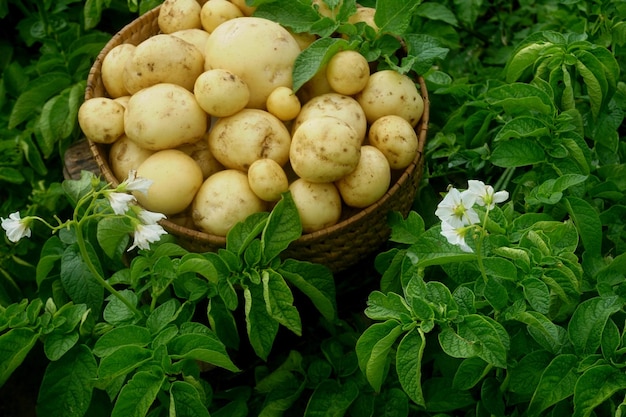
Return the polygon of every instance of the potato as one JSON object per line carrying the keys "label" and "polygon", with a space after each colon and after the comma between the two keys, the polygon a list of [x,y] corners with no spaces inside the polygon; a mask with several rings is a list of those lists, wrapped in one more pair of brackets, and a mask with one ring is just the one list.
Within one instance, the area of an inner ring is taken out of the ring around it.
{"label": "potato", "polygon": [[195,225],[204,232],[224,237],[232,227],[252,214],[266,210],[266,204],[250,188],[247,175],[242,171],[231,169],[227,169],[216,173],[205,180],[197,193],[192,205],[192,217]]}
{"label": "potato", "polygon": [[356,51],[348,50],[344,50],[336,53],[327,64],[326,75],[329,84],[332,89],[338,93],[346,95],[353,95],[359,93],[366,85],[370,75],[370,69],[368,61],[363,55]]}
{"label": "potato", "polygon": [[359,162],[361,143],[355,130],[346,122],[338,118],[330,116],[322,116],[309,119],[302,123],[293,134],[289,157],[294,172],[300,177],[312,182],[332,182],[337,180],[354,170]]}
{"label": "potato", "polygon": [[361,149],[361,153],[359,162],[357,166],[353,171],[342,178],[335,183],[344,203],[349,206],[359,208],[367,207],[377,201],[386,193],[389,188],[391,180],[391,172],[389,164],[386,157],[380,150],[373,146],[369,145],[364,145]]}
{"label": "potato", "polygon": [[244,109],[231,116],[218,119],[209,133],[208,138],[209,149],[218,161],[228,168],[237,169],[245,172],[255,160],[266,158],[272,159],[282,166],[288,161],[291,138],[288,130],[280,120],[267,111],[256,109]]}
{"label": "potato", "polygon": [[370,124],[380,117],[391,114],[399,115],[407,120],[412,126],[416,126],[423,113],[424,107],[424,102],[413,80],[406,75],[397,72],[393,70],[381,70],[371,74],[365,87],[361,92],[356,95],[356,99],[363,109]]}
{"label": "potato", "polygon": [[141,42],[135,49],[127,61],[123,72],[124,84],[129,93],[133,94],[144,88],[160,83],[171,83],[179,85],[191,91],[197,78],[204,70],[204,56],[195,46],[176,36],[169,34],[157,34]]}
{"label": "potato", "polygon": [[269,95],[266,103],[267,111],[283,121],[288,121],[297,117],[301,109],[301,105],[300,101],[291,88],[283,86],[278,87]]}
{"label": "potato", "polygon": [[317,35],[311,33],[303,32],[298,33],[288,28],[286,28],[289,32],[294,38],[297,42],[301,50],[305,49],[318,39]]}
{"label": "potato", "polygon": [[210,33],[218,26],[225,21],[244,16],[243,12],[234,4],[227,0],[209,0],[202,6],[200,14],[201,23],[204,30]]}
{"label": "potato", "polygon": [[167,149],[156,152],[147,158],[137,169],[137,176],[149,179],[153,181],[146,195],[141,192],[135,192],[134,194],[140,204],[148,210],[170,215],[182,212],[190,205],[203,181],[202,172],[199,166],[190,156],[179,150],[173,149]]}
{"label": "potato", "polygon": [[333,183],[313,183],[301,178],[295,181],[289,186],[289,190],[299,213],[303,231],[308,234],[336,224],[339,220],[341,215],[342,205],[340,194]]}
{"label": "potato", "polygon": [[256,9],[256,7],[254,6],[249,6],[246,4],[246,0],[229,0],[234,4],[243,12],[245,16],[252,16],[252,15]]}
{"label": "potato", "polygon": [[326,72],[327,66],[325,65],[319,69],[317,73],[300,88],[297,93],[300,99],[301,103],[306,103],[312,99],[327,93],[332,93],[333,91],[329,84],[326,76]]}
{"label": "potato", "polygon": [[268,202],[277,201],[281,198],[281,194],[287,191],[289,187],[288,177],[282,167],[274,160],[265,158],[257,160],[251,164],[248,170],[248,181],[251,189],[261,199]]}
{"label": "potato", "polygon": [[124,117],[125,131],[128,137],[141,147],[152,150],[160,150],[177,147],[187,143],[192,143],[202,138],[207,131],[209,120],[207,113],[202,109],[191,92],[179,85],[167,83],[160,83],[142,90],[133,95],[128,102]]}
{"label": "potato", "polygon": [[201,169],[203,174],[203,178],[205,179],[217,172],[222,171],[224,167],[212,154],[209,149],[207,140],[202,140],[202,139],[192,143],[179,146],[176,149],[180,150],[192,157],[197,162]]}
{"label": "potato", "polygon": [[198,28],[202,28],[200,17],[201,5],[195,0],[165,0],[160,7],[157,23],[162,33],[168,34],[174,32],[185,29]]}
{"label": "potato", "polygon": [[[250,96],[250,91],[246,83],[238,76],[227,70],[218,68],[206,71],[199,75],[195,82],[193,91],[199,105],[209,114],[216,117],[224,117],[233,115],[245,107],[248,103]],[[207,4],[214,0],[210,0]]]}
{"label": "potato", "polygon": [[292,134],[304,121],[321,116],[332,116],[341,119],[349,124],[356,132],[359,139],[359,144],[363,141],[366,135],[367,127],[367,122],[364,111],[354,98],[344,95],[336,93],[327,93],[315,97],[304,104],[299,114],[292,125]]}
{"label": "potato", "polygon": [[386,157],[392,169],[404,169],[413,161],[417,154],[418,150],[418,137],[413,127],[409,122],[400,116],[394,115],[387,115],[378,119],[372,124],[368,133],[368,142],[380,150]]}
{"label": "potato", "polygon": [[137,170],[143,161],[153,154],[155,152],[139,147],[136,143],[129,139],[126,135],[123,135],[113,143],[109,150],[109,164],[114,175],[120,183],[126,179],[130,170]]}
{"label": "potato", "polygon": [[220,68],[228,70],[241,77],[250,89],[250,100],[248,104],[249,108],[265,109],[267,97],[276,87],[283,86],[291,87],[294,62],[300,51],[299,45],[290,33],[278,23],[262,18],[245,16],[237,19],[232,19],[221,24],[210,35],[205,46],[205,70]]}
{"label": "potato", "polygon": [[114,101],[115,101],[120,104],[126,109],[131,96],[129,95],[124,95],[126,96],[121,96],[114,99]]}
{"label": "potato", "polygon": [[114,47],[107,53],[103,59],[101,67],[101,77],[106,91],[111,98],[116,98],[128,95],[130,94],[124,83],[124,69],[127,61],[132,55],[136,47],[134,44],[123,43]]}
{"label": "potato", "polygon": [[97,143],[108,144],[112,143],[124,134],[124,106],[111,98],[103,97],[94,97],[83,102],[79,108],[78,113],[78,121],[81,129],[87,139]]}
{"label": "potato", "polygon": [[365,23],[376,31],[378,31],[378,27],[375,22],[374,17],[377,9],[370,7],[358,7],[355,13],[348,18],[348,22],[354,24],[361,22]]}
{"label": "potato", "polygon": [[329,18],[334,19],[339,11],[342,1],[339,1],[335,7],[331,9],[328,5],[324,0],[312,0],[311,3],[318,12],[321,15]]}
{"label": "potato", "polygon": [[204,57],[204,46],[210,34],[203,29],[197,28],[192,28],[188,29],[184,29],[171,33],[172,36],[175,36],[195,46],[201,53]]}

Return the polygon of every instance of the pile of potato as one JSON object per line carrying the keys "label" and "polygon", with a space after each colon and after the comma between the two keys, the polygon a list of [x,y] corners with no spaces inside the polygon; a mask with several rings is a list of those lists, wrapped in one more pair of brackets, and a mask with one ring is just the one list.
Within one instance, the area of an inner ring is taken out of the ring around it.
{"label": "pile of potato", "polygon": [[[85,137],[96,143],[109,144],[109,164],[118,181],[124,180],[130,169],[136,169],[139,176],[151,179],[153,183],[147,195],[136,194],[138,201],[145,209],[162,213],[181,225],[224,237],[233,225],[255,212],[270,210],[283,193],[290,190],[301,217],[304,232],[314,232],[339,222],[343,207],[365,208],[382,197],[390,187],[393,170],[403,170],[413,161],[418,150],[418,139],[415,129],[425,106],[414,81],[407,76],[390,70],[371,72],[369,63],[358,52],[346,50],[337,53],[321,71],[295,94],[292,89],[292,72],[295,59],[316,37],[310,35],[295,34],[275,22],[252,16],[255,9],[245,5],[245,0],[166,0],[159,10],[158,21],[160,32],[137,45],[121,44],[111,49],[101,63],[101,77],[108,96],[87,99],[79,109],[78,120]],[[374,26],[371,9],[364,7],[353,17]]]}

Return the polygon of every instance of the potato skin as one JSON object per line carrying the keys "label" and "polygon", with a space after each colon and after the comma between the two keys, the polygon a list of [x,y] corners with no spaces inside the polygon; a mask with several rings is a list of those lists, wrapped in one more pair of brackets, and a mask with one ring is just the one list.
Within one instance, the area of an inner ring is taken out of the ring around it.
{"label": "potato skin", "polygon": [[336,181],[356,168],[359,161],[361,144],[355,130],[343,120],[332,116],[321,116],[309,119],[302,123],[293,134],[289,157],[293,169],[298,176],[312,182],[324,183]]}
{"label": "potato skin", "polygon": [[375,147],[370,145],[364,145],[361,149],[361,155],[359,163],[355,170],[343,177],[335,183],[339,191],[343,201],[349,206],[359,208],[367,207],[377,201],[386,193],[389,188],[391,180],[391,171],[387,159],[383,153]]}
{"label": "potato skin", "polygon": [[247,176],[244,172],[232,169],[227,169],[216,173],[205,180],[197,193],[192,204],[192,217],[195,225],[204,232],[224,237],[234,225],[254,213],[266,210],[266,204],[250,189]]}
{"label": "potato skin", "polygon": [[371,74],[365,87],[362,91],[355,96],[356,99],[363,109],[366,115],[368,124],[372,124],[377,119],[385,115],[394,114],[402,117],[408,121],[413,127],[416,126],[422,115],[424,108],[424,102],[413,80],[406,75],[397,72],[393,70],[381,70]]}
{"label": "potato skin", "polygon": [[160,83],[144,89],[132,95],[128,102],[124,116],[125,130],[128,137],[142,147],[151,150],[161,150],[174,148],[187,143],[192,143],[202,138],[206,132],[209,124],[209,118],[205,111],[200,107],[192,93],[179,85],[168,83]]}
{"label": "potato skin", "polygon": [[124,181],[127,177],[130,170],[137,170],[143,161],[153,154],[155,152],[140,147],[125,135],[121,135],[111,146],[109,150],[109,162],[112,172],[119,182]]}
{"label": "potato skin", "polygon": [[102,62],[101,71],[101,77],[106,91],[111,98],[116,98],[129,95],[130,94],[124,83],[124,72],[126,63],[133,53],[136,47],[134,44],[124,43],[113,47],[105,56]]}
{"label": "potato skin", "polygon": [[271,94],[269,95],[266,103],[267,111],[271,113],[281,120],[284,121],[289,121],[297,117],[301,110],[301,104],[299,99],[292,89],[284,86],[280,86],[273,90]]}
{"label": "potato skin", "polygon": [[190,156],[179,150],[169,149],[153,153],[137,168],[137,176],[149,179],[153,181],[146,195],[140,192],[133,193],[140,204],[148,210],[169,215],[177,214],[185,210],[192,202],[203,181],[202,171],[198,165]]}
{"label": "potato skin", "polygon": [[213,32],[217,26],[226,21],[232,19],[242,17],[244,16],[243,12],[238,6],[227,0],[209,0],[201,7],[200,18],[203,29],[209,33]]}
{"label": "potato skin", "polygon": [[195,82],[193,91],[199,105],[209,114],[216,117],[225,117],[230,116],[245,108],[249,101],[250,97],[250,91],[247,85],[240,77],[225,69],[216,68],[211,70],[206,71],[199,75]]}
{"label": "potato skin", "polygon": [[280,120],[268,112],[263,110],[246,108],[231,116],[218,119],[208,135],[209,150],[225,167],[239,170],[246,172],[252,163],[258,159],[269,158],[274,160],[281,166],[288,162],[291,137],[288,130]]}
{"label": "potato skin", "polygon": [[184,29],[201,28],[200,14],[201,8],[200,4],[195,0],[165,0],[161,6],[157,22],[161,32],[167,34]]}
{"label": "potato skin", "polygon": [[203,174],[203,178],[205,179],[217,172],[222,171],[224,167],[212,154],[209,149],[207,139],[202,139],[192,143],[179,146],[176,149],[180,150],[192,157],[197,162],[201,169]]}
{"label": "potato skin", "polygon": [[356,94],[363,90],[370,76],[370,69],[369,64],[365,57],[357,51],[349,50],[344,50],[336,53],[329,61],[326,70],[326,77],[331,88],[338,93],[351,96]]}
{"label": "potato skin", "polygon": [[379,149],[387,159],[392,169],[403,169],[409,166],[417,155],[419,142],[417,134],[409,122],[400,116],[394,115],[387,115],[376,120],[370,127],[368,134],[368,139],[369,143]]}
{"label": "potato skin", "polygon": [[287,191],[289,187],[289,182],[286,174],[282,167],[275,161],[271,159],[260,159],[252,163],[248,170],[248,181],[251,189],[261,199],[269,202],[278,201],[283,193]]}
{"label": "potato skin", "polygon": [[115,141],[124,134],[124,106],[111,98],[103,97],[95,97],[83,102],[79,108],[78,113],[78,121],[82,131],[88,139],[96,143],[109,144]]}
{"label": "potato skin", "polygon": [[289,187],[293,199],[299,214],[302,226],[303,232],[308,233],[314,232],[333,225],[339,221],[341,214],[342,207],[341,198],[336,186],[332,183],[314,183],[301,178],[293,182]]}

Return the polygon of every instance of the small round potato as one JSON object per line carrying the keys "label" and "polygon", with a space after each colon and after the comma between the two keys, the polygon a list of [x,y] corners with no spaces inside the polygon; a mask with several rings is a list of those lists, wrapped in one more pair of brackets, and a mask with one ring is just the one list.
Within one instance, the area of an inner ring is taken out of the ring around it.
{"label": "small round potato", "polygon": [[129,170],[137,170],[143,161],[153,154],[155,152],[139,147],[136,143],[129,139],[126,135],[123,135],[112,144],[109,150],[109,161],[112,172],[119,182],[124,181],[128,176]]}
{"label": "small round potato", "polygon": [[238,6],[227,0],[208,0],[201,8],[200,17],[203,29],[209,33],[213,32],[217,26],[226,21],[245,16]]}
{"label": "small round potato", "polygon": [[367,118],[367,122],[371,124],[377,119],[383,116],[391,114],[399,115],[407,120],[412,126],[416,126],[422,115],[424,108],[424,102],[413,80],[406,75],[397,72],[393,70],[381,70],[371,74],[365,87],[361,92],[356,95],[356,99],[363,109]]}
{"label": "small round potato", "polygon": [[140,204],[148,210],[169,215],[182,212],[190,205],[203,182],[202,171],[196,162],[188,155],[181,151],[174,149],[166,149],[153,154],[145,160],[137,169],[137,176],[149,179],[153,181],[146,195],[141,192],[135,192],[134,194]]}
{"label": "small round potato", "polygon": [[[209,114],[216,117],[224,117],[233,115],[245,107],[248,103],[250,96],[250,92],[246,83],[238,76],[227,70],[218,68],[206,71],[199,75],[195,82],[193,91],[199,105]],[[210,0],[207,4],[215,0]]]}
{"label": "small round potato", "polygon": [[351,96],[360,92],[366,85],[370,75],[370,69],[368,61],[363,55],[356,51],[350,50],[344,50],[336,53],[330,60],[327,65],[326,74],[330,87],[338,93]]}
{"label": "small round potato", "polygon": [[355,130],[346,122],[338,118],[330,116],[320,116],[320,117],[308,119],[300,125],[293,135],[289,156],[292,168],[298,176],[312,182],[324,183],[336,181],[354,170],[359,162],[361,145]]}
{"label": "small round potato", "polygon": [[191,92],[179,85],[167,83],[160,83],[144,89],[132,95],[128,102],[124,117],[125,131],[128,137],[142,147],[151,150],[160,150],[174,148],[187,143],[192,143],[202,138],[206,132],[209,124],[209,118],[207,114],[200,106]]}
{"label": "small round potato", "polygon": [[301,109],[301,105],[300,101],[291,88],[283,86],[280,86],[275,89],[268,97],[266,105],[268,112],[274,115],[282,121],[288,121],[297,117]]}
{"label": "small round potato", "polygon": [[293,182],[289,187],[293,199],[299,214],[302,226],[303,232],[308,233],[314,232],[333,225],[339,221],[341,215],[342,205],[341,198],[336,186],[332,183],[313,183],[301,178]]}
{"label": "small round potato", "polygon": [[246,172],[252,163],[259,159],[267,158],[275,160],[281,166],[288,162],[291,138],[288,130],[280,120],[267,111],[256,109],[244,109],[233,115],[218,119],[208,135],[208,142],[210,151],[225,167],[239,170]]}
{"label": "small round potato", "polygon": [[282,167],[274,160],[265,158],[257,160],[251,164],[248,170],[248,179],[250,187],[255,194],[263,200],[268,202],[277,201],[281,198],[281,194],[287,191],[289,187],[288,177]]}
{"label": "small round potato", "polygon": [[157,34],[145,40],[136,46],[132,54],[126,62],[123,74],[125,86],[129,93],[133,94],[144,88],[160,83],[171,83],[179,85],[191,91],[197,78],[204,70],[204,56],[195,46],[177,36],[169,34]]}
{"label": "small round potato", "polygon": [[204,57],[204,46],[210,34],[203,29],[195,28],[188,29],[184,29],[171,33],[171,35],[175,36],[195,46],[201,53]]}
{"label": "small round potato", "polygon": [[354,129],[357,135],[360,145],[366,136],[367,126],[367,122],[364,111],[356,100],[349,96],[331,92],[314,97],[303,105],[300,112],[292,125],[292,135],[305,120],[322,116],[332,116],[341,119],[346,122]]}
{"label": "small round potato", "polygon": [[160,7],[157,22],[161,32],[166,34],[185,29],[197,28],[201,28],[200,14],[201,8],[200,4],[195,0],[165,0]]}
{"label": "small round potato", "polygon": [[217,172],[221,171],[225,168],[211,153],[208,146],[208,142],[206,138],[203,140],[199,140],[193,143],[182,145],[176,148],[184,152],[193,158],[199,165],[203,173],[203,178],[205,179]]}
{"label": "small round potato", "polygon": [[205,70],[220,68],[228,70],[241,77],[250,89],[250,100],[248,104],[249,108],[265,109],[267,97],[278,86],[292,87],[292,73],[295,60],[301,51],[299,45],[290,33],[278,23],[264,18],[243,16],[239,18],[228,20],[217,27],[210,35],[205,46]]}
{"label": "small round potato", "polygon": [[83,102],[79,108],[78,115],[78,122],[86,138],[96,143],[111,144],[124,134],[124,106],[111,98],[103,97],[94,97]]}
{"label": "small round potato", "polygon": [[378,119],[372,124],[368,133],[368,139],[369,143],[379,149],[387,159],[392,169],[404,169],[413,161],[417,154],[418,150],[418,137],[412,125],[405,119],[400,116],[394,115],[387,115]]}
{"label": "small round potato", "polygon": [[111,98],[116,98],[128,95],[130,94],[124,83],[124,70],[126,63],[132,55],[136,47],[135,45],[127,43],[123,43],[112,48],[105,56],[102,62],[101,69],[101,77],[106,91]]}
{"label": "small round potato", "polygon": [[378,200],[386,193],[389,188],[391,179],[391,172],[388,161],[383,153],[375,147],[370,145],[364,145],[361,149],[361,155],[359,163],[353,171],[342,178],[335,183],[339,191],[343,201],[349,206],[359,208],[363,208],[372,204]]}
{"label": "small round potato", "polygon": [[206,179],[198,191],[192,205],[192,217],[195,224],[199,229],[207,233],[224,237],[235,224],[246,219],[249,215],[266,210],[266,203],[253,192],[249,185],[247,175],[242,171],[231,169],[226,169],[215,174]]}

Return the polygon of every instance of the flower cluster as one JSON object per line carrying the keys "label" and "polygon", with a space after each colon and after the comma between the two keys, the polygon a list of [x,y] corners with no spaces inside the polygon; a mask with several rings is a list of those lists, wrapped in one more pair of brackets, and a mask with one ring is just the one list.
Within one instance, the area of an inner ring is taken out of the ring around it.
{"label": "flower cluster", "polygon": [[[128,248],[128,252],[134,248],[149,249],[151,243],[158,241],[161,235],[168,233],[157,223],[167,216],[160,213],[155,213],[141,208],[135,204],[137,201],[134,195],[129,194],[133,191],[147,193],[153,181],[138,176],[135,170],[130,170],[126,180],[121,183],[114,189],[106,189],[99,192],[106,197],[115,215],[129,215],[134,228],[134,243]],[[6,232],[8,239],[12,242],[17,242],[24,237],[31,237],[31,231],[30,227],[34,220],[39,220],[47,224],[43,219],[35,216],[28,216],[23,219],[18,211],[10,214],[8,218],[1,218],[1,226]],[[65,223],[56,227],[49,225],[53,230],[57,230],[66,225]],[[100,193],[95,192],[94,198]]]}
{"label": "flower cluster", "polygon": [[500,203],[506,201],[509,196],[508,191],[500,191],[496,192],[491,185],[485,185],[482,181],[474,180],[468,180],[468,189],[461,191],[455,188],[450,188],[448,192],[438,206],[435,212],[436,216],[441,220],[441,233],[450,243],[458,246],[464,251],[469,252],[473,252],[472,248],[465,242],[465,237],[470,229],[480,221],[479,215],[474,208],[475,204],[486,208],[486,210],[490,210],[494,208],[496,203]]}

